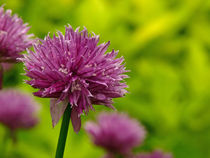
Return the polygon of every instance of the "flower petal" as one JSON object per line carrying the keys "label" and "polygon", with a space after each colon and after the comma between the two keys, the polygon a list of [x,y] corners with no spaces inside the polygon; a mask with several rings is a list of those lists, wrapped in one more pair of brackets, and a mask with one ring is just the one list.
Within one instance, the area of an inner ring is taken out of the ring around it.
{"label": "flower petal", "polygon": [[57,124],[64,112],[68,104],[68,100],[60,101],[57,99],[54,98],[50,99],[50,110],[52,119],[52,123],[53,127]]}
{"label": "flower petal", "polygon": [[73,128],[76,133],[78,133],[81,127],[81,119],[78,114],[78,113],[75,108],[72,108],[71,119]]}

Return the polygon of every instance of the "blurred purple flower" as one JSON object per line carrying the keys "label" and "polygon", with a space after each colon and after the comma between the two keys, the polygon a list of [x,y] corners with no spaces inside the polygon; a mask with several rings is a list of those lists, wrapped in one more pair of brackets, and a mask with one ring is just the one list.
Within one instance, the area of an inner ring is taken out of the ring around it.
{"label": "blurred purple flower", "polygon": [[0,62],[15,62],[17,57],[21,57],[19,53],[23,51],[27,48],[31,46],[34,41],[30,38],[34,35],[32,34],[27,34],[27,33],[30,28],[26,25],[28,24],[23,24],[23,22],[21,18],[17,18],[19,17],[16,15],[11,16],[12,11],[10,10],[4,10],[3,6],[0,6]]}
{"label": "blurred purple flower", "polygon": [[21,93],[15,90],[2,90],[4,91],[0,91],[0,123],[1,123],[8,127],[11,131],[15,131],[17,129],[26,129],[34,127],[38,122],[38,118],[36,116],[36,112],[37,114],[38,107],[32,99],[31,97]]}
{"label": "blurred purple flower", "polygon": [[[123,114],[111,113],[103,113],[98,116],[98,118],[97,123],[89,122],[86,124],[85,129],[91,136],[94,143],[98,146],[102,147],[106,149],[108,153],[119,154],[125,155],[130,154],[131,151],[133,147],[140,145],[143,141],[145,137],[145,133],[146,133],[144,129],[136,120],[130,119],[127,115]],[[111,158],[111,154],[107,154],[110,156]]]}
{"label": "blurred purple flower", "polygon": [[172,155],[169,153],[163,153],[163,152],[159,150],[156,150],[151,153],[141,153],[134,157],[135,158],[172,158]]}
{"label": "blurred purple flower", "polygon": [[34,52],[28,49],[28,54],[25,55],[25,58],[21,59],[24,63],[26,67],[26,75],[32,79],[26,82],[35,88],[39,88],[39,91],[34,93],[34,95],[41,97],[51,98],[51,113],[53,126],[55,126],[66,109],[68,103],[70,103],[72,108],[71,120],[75,131],[78,132],[81,126],[81,120],[80,115],[84,112],[87,114],[90,109],[93,110],[92,104],[104,105],[112,108],[112,98],[122,97],[126,92],[125,88],[128,86],[122,80],[128,76],[123,74],[126,72],[123,62],[124,61],[123,57],[119,58],[116,58],[118,52],[113,50],[109,53],[106,53],[108,47],[110,43],[105,43],[98,45],[99,40],[99,36],[93,35],[92,38],[85,28],[80,33],[78,28],[74,31],[70,25],[66,27],[65,35],[58,31],[58,36],[54,35],[52,39],[48,36],[43,40],[41,44],[34,45]]}

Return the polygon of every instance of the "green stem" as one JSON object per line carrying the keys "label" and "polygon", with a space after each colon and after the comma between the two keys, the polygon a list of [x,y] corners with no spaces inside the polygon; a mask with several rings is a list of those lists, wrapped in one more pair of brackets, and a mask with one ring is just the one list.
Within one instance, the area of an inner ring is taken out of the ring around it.
{"label": "green stem", "polygon": [[0,154],[0,157],[6,157],[7,150],[7,146],[9,142],[10,136],[9,138],[8,130],[5,130],[5,134],[2,141],[2,145],[1,143],[2,146]]}
{"label": "green stem", "polygon": [[64,113],[63,118],[62,124],[61,126],[59,138],[57,146],[56,154],[55,158],[63,158],[64,149],[65,149],[66,140],[68,132],[69,125],[71,114],[71,107],[69,103]]}

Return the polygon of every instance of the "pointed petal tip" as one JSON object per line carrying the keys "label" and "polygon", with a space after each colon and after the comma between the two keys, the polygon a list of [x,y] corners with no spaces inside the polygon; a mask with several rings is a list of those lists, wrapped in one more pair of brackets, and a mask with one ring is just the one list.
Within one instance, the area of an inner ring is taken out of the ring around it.
{"label": "pointed petal tip", "polygon": [[81,120],[80,117],[77,123],[76,123],[72,121],[72,124],[74,132],[78,134],[79,130],[80,132],[81,126]]}
{"label": "pointed petal tip", "polygon": [[71,120],[73,128],[75,133],[78,133],[80,131],[81,127],[81,119],[78,115],[78,113],[75,109],[74,107],[72,110],[71,116]]}
{"label": "pointed petal tip", "polygon": [[54,128],[56,124],[53,120],[52,123],[52,127]]}

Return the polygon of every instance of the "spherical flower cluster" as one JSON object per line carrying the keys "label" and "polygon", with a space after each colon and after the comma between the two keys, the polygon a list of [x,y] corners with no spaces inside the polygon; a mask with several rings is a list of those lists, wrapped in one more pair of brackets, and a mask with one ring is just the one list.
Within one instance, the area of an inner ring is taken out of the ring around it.
{"label": "spherical flower cluster", "polygon": [[38,109],[38,105],[34,103],[34,102],[30,96],[23,94],[18,91],[12,90],[2,90],[4,91],[0,91],[0,123],[4,124],[7,127],[12,131],[14,131],[18,129],[26,129],[34,127],[38,122],[38,117],[37,119],[36,114]]}
{"label": "spherical flower cluster", "polygon": [[[86,131],[90,134],[94,143],[98,146],[102,147],[107,150],[108,153],[119,154],[125,155],[130,153],[133,147],[140,145],[143,141],[145,137],[145,131],[143,127],[135,120],[131,119],[126,115],[125,114],[111,113],[103,113],[98,116],[98,119],[97,123],[92,122],[88,122],[85,127]],[[110,158],[113,155],[109,154],[108,154]]]}
{"label": "spherical flower cluster", "polygon": [[6,10],[5,12],[3,6],[0,6],[0,62],[9,62],[16,61],[16,58],[21,56],[20,55],[19,53],[23,51],[27,48],[31,46],[34,41],[30,38],[34,35],[30,34],[27,34],[30,28],[26,25],[28,24],[23,24],[23,22],[21,18],[17,18],[19,17],[16,15],[11,15],[12,10]]}
{"label": "spherical flower cluster", "polygon": [[155,150],[157,151],[153,151],[152,153],[142,153],[136,156],[135,158],[172,158],[172,155],[169,153],[163,153],[163,152],[159,150]]}
{"label": "spherical flower cluster", "polygon": [[65,35],[58,31],[58,36],[54,35],[52,39],[48,35],[40,44],[34,45],[34,51],[28,50],[28,53],[21,59],[24,63],[26,68],[26,75],[32,79],[26,82],[33,87],[39,89],[39,91],[34,93],[34,95],[41,97],[51,98],[51,113],[53,125],[54,127],[66,109],[68,102],[72,108],[71,120],[75,131],[79,131],[81,124],[81,120],[80,115],[84,112],[87,114],[90,109],[93,109],[93,104],[104,105],[112,108],[112,98],[122,97],[126,92],[125,88],[128,86],[122,81],[128,76],[123,74],[126,72],[123,62],[124,61],[123,57],[119,58],[116,58],[118,52],[113,50],[107,54],[106,52],[110,42],[97,45],[99,41],[99,36],[89,34],[85,28],[80,32],[78,28],[74,31],[70,25],[66,27]]}

